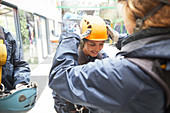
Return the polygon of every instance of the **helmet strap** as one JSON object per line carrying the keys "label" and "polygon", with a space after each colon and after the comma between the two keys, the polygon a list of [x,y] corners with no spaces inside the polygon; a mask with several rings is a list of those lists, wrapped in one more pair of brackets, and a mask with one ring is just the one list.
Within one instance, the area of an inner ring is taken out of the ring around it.
{"label": "helmet strap", "polygon": [[90,35],[91,33],[91,29],[87,29],[83,34],[82,33],[80,37],[83,38],[84,38]]}
{"label": "helmet strap", "polygon": [[137,16],[134,12],[132,12],[134,15],[136,19],[136,25],[134,29],[134,32],[136,32],[142,29],[142,28],[144,21],[153,15],[166,4],[163,3],[161,3],[156,6],[142,18]]}

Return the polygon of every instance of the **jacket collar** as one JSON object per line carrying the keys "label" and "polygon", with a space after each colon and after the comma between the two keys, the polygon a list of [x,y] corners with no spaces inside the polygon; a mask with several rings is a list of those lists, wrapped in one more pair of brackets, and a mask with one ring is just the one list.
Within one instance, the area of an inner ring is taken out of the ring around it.
{"label": "jacket collar", "polygon": [[142,39],[146,38],[150,38],[151,37],[160,35],[165,34],[170,34],[170,27],[166,28],[162,28],[150,27],[151,28],[144,29],[138,32],[133,33],[135,34],[130,35],[124,40],[122,42],[122,46],[123,46],[131,42]]}
{"label": "jacket collar", "polygon": [[170,28],[149,28],[144,30],[143,30],[139,32],[133,34],[126,38],[122,43],[124,46],[122,48],[120,53],[118,53],[118,55],[122,55],[128,57],[137,57],[146,58],[144,57],[151,58],[163,58],[170,59],[170,50],[169,52],[170,46]]}

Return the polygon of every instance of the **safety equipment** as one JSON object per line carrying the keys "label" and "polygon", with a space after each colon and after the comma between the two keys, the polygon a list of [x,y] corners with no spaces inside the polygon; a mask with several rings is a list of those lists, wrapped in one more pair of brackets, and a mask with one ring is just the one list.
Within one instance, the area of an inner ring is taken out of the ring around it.
{"label": "safety equipment", "polygon": [[5,92],[4,90],[0,92],[0,113],[8,113],[21,112],[25,112],[29,110],[35,105],[37,94],[37,85],[34,81],[33,83],[31,83],[27,85],[24,86],[27,88],[16,89],[15,91],[13,90],[11,94],[11,91]]}
{"label": "safety equipment", "polygon": [[[1,86],[2,76],[2,66],[5,65],[7,58],[7,52],[6,45],[1,43],[0,44],[0,51],[1,49],[0,56],[0,84]],[[1,40],[1,39],[0,38],[0,40]]]}
{"label": "safety equipment", "polygon": [[81,20],[80,25],[83,36],[82,34],[81,37],[89,40],[94,40],[98,41],[107,40],[108,38],[106,24],[102,18],[98,16],[86,16]]}
{"label": "safety equipment", "polygon": [[156,0],[159,1],[168,5],[170,5],[170,0]]}
{"label": "safety equipment", "polygon": [[138,16],[134,13],[133,13],[136,19],[136,25],[134,29],[134,32],[136,32],[142,29],[143,24],[145,20],[146,20],[151,16],[153,15],[159,10],[166,5],[170,5],[170,0],[156,0],[162,2],[156,6],[152,9],[151,8],[151,12],[150,10],[143,18],[136,17]]}
{"label": "safety equipment", "polygon": [[5,38],[1,25],[0,28],[0,51],[1,49],[0,56],[0,84],[1,86],[2,74],[2,66],[5,65],[5,64],[7,60],[7,51],[5,43]]}
{"label": "safety equipment", "polygon": [[0,56],[0,65],[2,65],[0,66],[5,65],[7,58],[7,52],[6,45],[1,43],[0,43],[0,51],[1,49]]}
{"label": "safety equipment", "polygon": [[[148,12],[147,11],[147,15],[146,13],[143,18],[138,17],[133,11],[133,13],[136,19],[136,25],[134,29],[134,32],[137,32],[141,30],[144,22],[146,21],[144,20],[146,20],[153,15],[159,10],[166,5],[170,5],[170,0],[155,0],[160,2],[162,2],[153,8]],[[118,2],[125,1],[123,0],[118,0]]]}

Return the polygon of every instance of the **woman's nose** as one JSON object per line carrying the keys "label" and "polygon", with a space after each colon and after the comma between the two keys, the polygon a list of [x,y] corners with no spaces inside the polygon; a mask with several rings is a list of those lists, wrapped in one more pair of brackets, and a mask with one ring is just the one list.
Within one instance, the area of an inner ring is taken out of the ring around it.
{"label": "woman's nose", "polygon": [[95,51],[99,52],[101,50],[100,46],[96,46],[95,49]]}

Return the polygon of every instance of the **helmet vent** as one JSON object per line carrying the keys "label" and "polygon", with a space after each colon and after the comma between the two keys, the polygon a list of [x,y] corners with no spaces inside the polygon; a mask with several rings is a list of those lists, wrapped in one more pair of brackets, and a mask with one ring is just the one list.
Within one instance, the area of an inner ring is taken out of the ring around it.
{"label": "helmet vent", "polygon": [[26,100],[26,97],[24,95],[20,95],[19,100],[19,102],[22,102]]}
{"label": "helmet vent", "polygon": [[25,106],[23,107],[26,108],[30,106],[30,104],[29,104]]}

